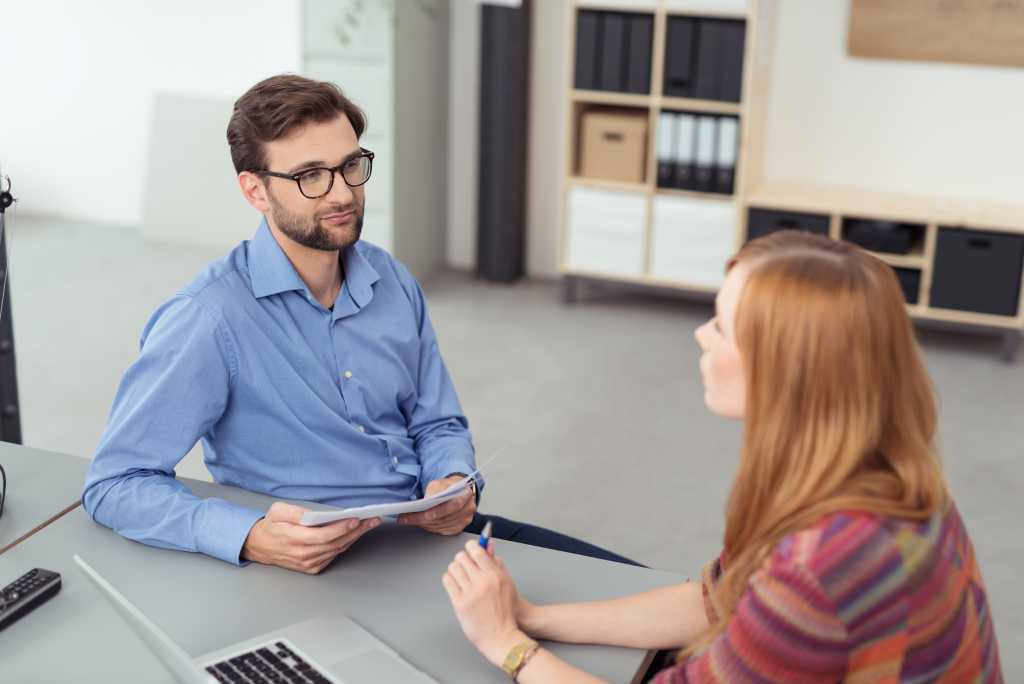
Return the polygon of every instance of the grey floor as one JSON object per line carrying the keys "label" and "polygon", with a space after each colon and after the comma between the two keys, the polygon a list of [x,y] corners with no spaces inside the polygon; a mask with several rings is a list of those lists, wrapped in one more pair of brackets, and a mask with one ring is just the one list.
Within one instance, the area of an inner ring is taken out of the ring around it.
{"label": "grey floor", "polygon": [[[496,457],[490,468],[483,510],[544,525],[593,541],[657,568],[692,574],[719,549],[724,502],[740,445],[740,425],[711,416],[703,406],[693,329],[709,315],[709,305],[612,291],[591,291],[580,305],[562,306],[555,282],[528,282],[511,287],[484,284],[464,274],[446,273],[427,284],[428,298],[445,357],[474,430],[480,463]],[[25,442],[32,446],[90,457],[99,437],[121,374],[136,354],[138,335],[152,310],[223,250],[144,243],[135,231],[23,217],[11,216],[11,286]],[[941,396],[941,444],[952,488],[972,535],[990,591],[1007,683],[1024,681],[1024,600],[1019,573],[1024,564],[1024,448],[1024,359],[1010,365],[999,359],[1000,340],[951,332],[921,331],[926,358]],[[196,452],[183,462],[179,473],[209,479]]]}

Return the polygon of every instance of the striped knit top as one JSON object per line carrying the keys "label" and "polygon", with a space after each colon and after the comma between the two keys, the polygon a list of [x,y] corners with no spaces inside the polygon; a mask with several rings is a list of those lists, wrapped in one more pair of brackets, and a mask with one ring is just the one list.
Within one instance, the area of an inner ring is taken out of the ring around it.
{"label": "striped knit top", "polygon": [[[956,507],[952,505],[923,523],[859,512],[841,512],[825,516],[813,526],[785,537],[751,579],[724,631],[708,647],[685,662],[660,672],[653,684],[712,683],[802,684],[814,682],[943,683],[1001,684],[1003,680],[988,601],[974,551]],[[705,593],[720,575],[721,565],[716,559],[705,570]]]}

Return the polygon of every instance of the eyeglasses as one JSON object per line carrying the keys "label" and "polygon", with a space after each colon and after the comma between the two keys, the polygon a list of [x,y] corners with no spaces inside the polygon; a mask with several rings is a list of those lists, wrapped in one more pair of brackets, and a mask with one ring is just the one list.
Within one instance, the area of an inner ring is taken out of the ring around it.
{"label": "eyeglasses", "polygon": [[369,180],[372,169],[372,162],[375,156],[373,152],[361,148],[361,152],[355,156],[334,167],[315,167],[292,174],[287,174],[265,170],[259,170],[254,173],[266,176],[271,176],[295,181],[302,195],[310,199],[317,199],[330,193],[333,188],[335,175],[340,173],[345,183],[352,188],[361,186]]}

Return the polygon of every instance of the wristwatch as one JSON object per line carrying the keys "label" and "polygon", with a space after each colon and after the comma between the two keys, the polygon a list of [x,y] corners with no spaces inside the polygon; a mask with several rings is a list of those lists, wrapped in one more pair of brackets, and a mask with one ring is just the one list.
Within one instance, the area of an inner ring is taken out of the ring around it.
{"label": "wristwatch", "polygon": [[[479,505],[480,494],[475,478],[470,478],[469,485],[470,486],[475,498],[475,502]],[[453,472],[446,476],[447,477],[459,476],[464,478],[469,477],[468,474],[459,472]]]}
{"label": "wristwatch", "polygon": [[501,666],[503,670],[508,676],[511,681],[516,682],[517,678],[521,671],[539,649],[539,644],[532,639],[528,639],[513,647],[506,656]]}

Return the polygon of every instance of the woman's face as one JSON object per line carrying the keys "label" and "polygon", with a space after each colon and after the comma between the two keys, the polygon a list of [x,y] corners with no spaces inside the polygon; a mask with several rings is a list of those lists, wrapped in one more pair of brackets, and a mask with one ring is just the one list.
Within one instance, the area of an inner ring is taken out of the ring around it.
{"label": "woman's face", "polygon": [[705,403],[711,411],[724,417],[740,419],[745,414],[746,392],[745,377],[735,335],[735,313],[749,270],[741,263],[737,263],[728,273],[726,279],[715,300],[716,316],[696,330],[695,337],[701,349],[700,368],[705,389]]}

